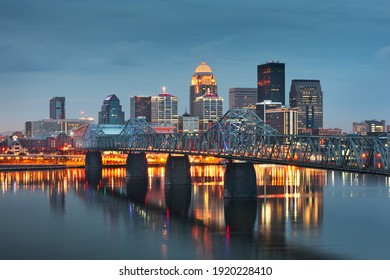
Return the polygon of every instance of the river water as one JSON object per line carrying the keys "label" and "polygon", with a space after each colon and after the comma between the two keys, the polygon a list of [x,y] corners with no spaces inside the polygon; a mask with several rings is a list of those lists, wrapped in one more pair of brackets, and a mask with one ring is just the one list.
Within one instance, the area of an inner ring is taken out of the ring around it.
{"label": "river water", "polygon": [[390,259],[390,177],[270,165],[256,165],[258,199],[223,199],[224,166],[214,165],[191,167],[192,185],[168,187],[164,185],[164,167],[149,168],[149,177],[145,180],[127,180],[125,168],[106,168],[101,173],[80,169],[12,172],[0,172],[0,259],[179,259]]}

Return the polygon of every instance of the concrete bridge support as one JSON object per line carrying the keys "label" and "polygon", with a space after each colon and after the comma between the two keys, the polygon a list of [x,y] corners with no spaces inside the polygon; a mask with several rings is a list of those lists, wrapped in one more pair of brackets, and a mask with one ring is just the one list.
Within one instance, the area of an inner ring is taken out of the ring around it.
{"label": "concrete bridge support", "polygon": [[138,177],[147,178],[148,176],[148,165],[146,157],[146,154],[142,152],[142,153],[129,153],[126,162],[126,176],[129,177]]}
{"label": "concrete bridge support", "polygon": [[191,183],[190,165],[188,156],[187,155],[183,156],[175,156],[169,155],[166,162],[165,169],[165,185],[190,185]]}
{"label": "concrete bridge support", "polygon": [[235,163],[229,162],[226,167],[225,173],[224,184],[224,197],[229,198],[253,198],[257,197],[256,179],[256,175],[253,163]]}
{"label": "concrete bridge support", "polygon": [[98,188],[100,184],[102,176],[102,157],[100,152],[98,151],[89,151],[86,153],[85,162],[85,167],[86,177],[89,189],[90,188]]}
{"label": "concrete bridge support", "polygon": [[88,168],[102,168],[102,157],[100,151],[89,151],[86,153],[85,162],[85,167]]}
{"label": "concrete bridge support", "polygon": [[148,165],[146,157],[146,154],[142,152],[143,153],[129,153],[126,162],[126,188],[128,197],[134,202],[143,203],[145,202],[145,198],[148,190]]}

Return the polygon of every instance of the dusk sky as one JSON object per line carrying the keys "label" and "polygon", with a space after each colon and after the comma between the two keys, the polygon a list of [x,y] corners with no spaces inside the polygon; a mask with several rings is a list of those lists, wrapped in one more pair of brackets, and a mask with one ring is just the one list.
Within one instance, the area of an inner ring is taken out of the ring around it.
{"label": "dusk sky", "polygon": [[0,132],[24,130],[25,121],[49,118],[49,100],[57,95],[66,97],[66,118],[79,118],[81,110],[97,121],[97,114],[106,96],[114,92],[120,100],[125,113],[125,119],[129,118],[129,96],[140,95],[147,96],[159,94],[162,86],[166,86],[168,92],[179,97],[179,115],[188,107],[190,79],[197,65],[204,60],[212,69],[217,81],[220,96],[224,97],[224,109],[228,110],[228,89],[232,87],[256,87],[257,65],[270,60],[286,63],[286,100],[288,96],[292,79],[319,79],[324,93],[324,127],[341,128],[349,133],[352,129],[352,122],[368,119],[386,120],[386,125],[390,124],[390,0],[336,0],[320,1],[298,0],[294,1],[282,0],[267,1],[257,0],[224,1],[186,0],[110,0],[0,0]]}

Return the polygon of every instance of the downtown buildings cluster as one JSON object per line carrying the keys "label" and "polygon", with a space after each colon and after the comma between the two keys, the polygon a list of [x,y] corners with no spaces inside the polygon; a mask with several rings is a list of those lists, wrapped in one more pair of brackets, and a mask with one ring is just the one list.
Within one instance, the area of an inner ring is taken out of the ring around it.
{"label": "downtown buildings cluster", "polygon": [[[342,135],[341,129],[331,129],[323,127],[324,112],[323,107],[324,95],[321,88],[320,80],[298,79],[292,79],[288,98],[286,103],[285,68],[285,63],[271,61],[257,66],[257,87],[252,88],[234,87],[229,89],[229,109],[244,109],[253,110],[264,122],[273,127],[281,134]],[[195,69],[190,81],[188,111],[179,116],[179,97],[171,94],[163,87],[161,93],[151,96],[130,96],[130,118],[144,118],[158,133],[171,133],[175,131],[182,133],[202,133],[208,129],[223,116],[223,99],[218,93],[218,87],[216,78],[210,66],[205,62],[201,62]],[[94,123],[93,118],[67,119],[65,109],[65,97],[53,97],[49,103],[49,119],[34,121],[26,121],[25,136],[21,133],[15,133],[1,142],[3,153],[6,148],[16,144],[26,147],[30,151],[55,150],[72,147],[73,137],[81,134],[86,126]],[[116,94],[109,94],[104,100],[98,115],[98,124],[124,126],[127,120],[120,101]],[[376,134],[385,132],[385,121],[367,120],[360,123],[353,123],[353,133],[365,135]]]}

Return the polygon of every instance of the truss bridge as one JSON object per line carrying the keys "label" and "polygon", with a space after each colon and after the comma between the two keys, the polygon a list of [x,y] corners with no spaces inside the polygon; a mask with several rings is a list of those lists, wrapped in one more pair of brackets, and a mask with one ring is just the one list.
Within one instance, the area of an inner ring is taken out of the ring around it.
{"label": "truss bridge", "polygon": [[125,126],[89,125],[82,138],[79,139],[77,144],[79,148],[97,151],[113,151],[180,154],[189,155],[206,155],[247,162],[292,165],[315,168],[332,169],[356,172],[390,175],[389,161],[390,157],[389,147],[390,135],[385,133],[379,137],[357,136],[322,136],[300,135],[281,135],[273,128],[265,123],[253,112],[249,110],[233,109],[226,113],[223,117],[208,130],[201,134],[175,133],[166,134],[158,133],[143,119],[129,119]]}

